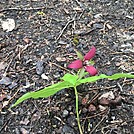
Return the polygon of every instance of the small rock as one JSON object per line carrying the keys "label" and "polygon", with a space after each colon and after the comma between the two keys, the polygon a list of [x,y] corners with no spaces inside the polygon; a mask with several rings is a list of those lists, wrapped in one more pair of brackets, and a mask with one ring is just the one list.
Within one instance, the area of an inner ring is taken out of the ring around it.
{"label": "small rock", "polygon": [[100,111],[104,111],[108,108],[105,106],[100,105],[98,106],[100,110]]}
{"label": "small rock", "polygon": [[7,86],[10,88],[8,89],[12,89],[18,85],[16,82],[12,82],[11,85]]}
{"label": "small rock", "polygon": [[9,101],[4,101],[3,104],[2,108],[3,108],[9,104]]}
{"label": "small rock", "polygon": [[[8,63],[6,63],[2,61],[1,63],[0,61],[0,70],[2,70],[6,68],[7,64]],[[1,43],[0,45],[1,47]]]}
{"label": "small rock", "polygon": [[32,41],[27,37],[24,37],[23,40],[26,44],[28,44]]}
{"label": "small rock", "polygon": [[15,128],[15,134],[20,134],[20,133],[18,128]]}
{"label": "small rock", "polygon": [[76,120],[75,116],[70,116],[67,120],[69,125],[73,127],[76,126],[77,123]]}
{"label": "small rock", "polygon": [[9,18],[4,21],[1,21],[1,26],[2,24],[3,31],[9,32],[13,30],[15,27],[15,23],[14,19],[11,19]]}
{"label": "small rock", "polygon": [[108,99],[103,97],[103,99],[102,97],[99,101],[99,104],[104,105],[109,105],[110,103]]}
{"label": "small rock", "polygon": [[68,116],[69,112],[66,110],[64,110],[63,113],[63,117],[64,117]]}
{"label": "small rock", "polygon": [[58,62],[62,62],[66,61],[66,58],[64,57],[56,57],[56,59]]}
{"label": "small rock", "polygon": [[113,27],[109,24],[106,24],[107,28],[111,30],[112,28]]}
{"label": "small rock", "polygon": [[29,132],[24,128],[20,128],[21,134],[29,134]]}
{"label": "small rock", "polygon": [[109,100],[115,99],[115,96],[112,91],[109,91],[109,92],[102,94],[98,99],[100,100],[102,98],[107,98]]}
{"label": "small rock", "polygon": [[89,94],[87,94],[82,100],[82,105],[86,105],[89,99]]}
{"label": "small rock", "polygon": [[8,86],[9,85],[13,82],[12,81],[9,77],[4,77],[0,80],[0,84]]}
{"label": "small rock", "polygon": [[111,76],[113,73],[113,71],[112,72],[111,70],[105,73],[109,76]]}
{"label": "small rock", "polygon": [[55,78],[60,78],[60,74],[58,73],[57,73],[52,76]]}
{"label": "small rock", "polygon": [[44,65],[43,67],[44,62],[42,61],[38,61],[36,64],[36,72],[39,76],[40,75],[43,73]]}
{"label": "small rock", "polygon": [[6,95],[4,94],[0,94],[0,101],[3,101],[4,98],[6,98]]}
{"label": "small rock", "polygon": [[103,29],[103,25],[98,23],[94,23],[96,24],[93,24],[93,28],[98,29]]}
{"label": "small rock", "polygon": [[67,42],[60,40],[58,43],[58,44],[63,45],[69,44]]}
{"label": "small rock", "polygon": [[87,108],[84,107],[82,110],[82,113],[87,113],[88,109],[87,111]]}
{"label": "small rock", "polygon": [[43,73],[41,76],[42,79],[47,80],[49,79],[48,76],[47,76]]}
{"label": "small rock", "polygon": [[66,125],[64,125],[62,129],[62,134],[75,134],[74,129],[73,129],[70,127]]}
{"label": "small rock", "polygon": [[91,112],[95,112],[96,111],[96,107],[92,104],[90,104],[88,108],[88,111]]}
{"label": "small rock", "polygon": [[98,19],[102,18],[102,14],[101,13],[99,13],[95,15],[94,14],[94,18],[97,18],[95,19],[100,18]]}
{"label": "small rock", "polygon": [[116,105],[120,105],[122,101],[122,97],[121,96],[117,96],[114,100],[110,100],[110,104]]}
{"label": "small rock", "polygon": [[24,121],[20,121],[20,124],[24,125],[28,125],[28,124],[30,121],[26,118],[25,117]]}

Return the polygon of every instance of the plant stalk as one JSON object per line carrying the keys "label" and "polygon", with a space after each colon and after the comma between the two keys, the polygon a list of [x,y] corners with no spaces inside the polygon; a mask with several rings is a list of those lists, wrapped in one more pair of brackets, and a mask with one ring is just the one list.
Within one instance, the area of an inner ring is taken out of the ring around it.
{"label": "plant stalk", "polygon": [[75,85],[74,89],[75,91],[76,103],[76,109],[77,121],[78,126],[80,134],[83,134],[80,123],[79,113],[78,102],[78,93]]}

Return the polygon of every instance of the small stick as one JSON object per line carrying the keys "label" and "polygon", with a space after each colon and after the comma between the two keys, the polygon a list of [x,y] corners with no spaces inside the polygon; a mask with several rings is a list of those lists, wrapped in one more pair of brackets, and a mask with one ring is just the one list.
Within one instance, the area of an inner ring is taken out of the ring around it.
{"label": "small stick", "polygon": [[7,74],[7,72],[14,58],[15,54],[13,54],[12,58],[8,64],[7,68],[6,68],[4,73],[3,76],[6,76]]}
{"label": "small stick", "polygon": [[7,8],[0,10],[0,12],[3,12],[12,10],[21,11],[25,11],[38,10],[49,8],[50,9],[54,7],[48,7],[42,6],[44,7],[40,7],[32,8],[34,7],[26,8],[21,8],[23,7],[17,8]]}
{"label": "small stick", "polygon": [[64,28],[62,30],[59,35],[55,41],[56,43],[58,41],[67,27],[68,25],[74,21],[74,19],[73,19],[69,21],[68,21]]}
{"label": "small stick", "polygon": [[[102,117],[101,121],[94,127],[90,133],[91,134],[95,131],[98,126],[102,123],[102,121],[106,118],[107,114],[106,115]],[[109,110],[108,111],[109,113]]]}
{"label": "small stick", "polygon": [[51,64],[56,66],[62,69],[63,70],[67,70],[65,71],[69,72],[71,71],[67,69],[59,65],[58,65],[55,63],[50,62]]}

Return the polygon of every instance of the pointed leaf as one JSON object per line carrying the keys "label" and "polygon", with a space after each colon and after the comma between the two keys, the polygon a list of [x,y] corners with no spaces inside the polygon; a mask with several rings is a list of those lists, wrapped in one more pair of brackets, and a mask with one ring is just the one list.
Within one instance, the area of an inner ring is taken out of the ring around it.
{"label": "pointed leaf", "polygon": [[74,87],[78,78],[78,76],[67,73],[68,74],[66,74],[60,79],[63,80],[73,85]]}
{"label": "pointed leaf", "polygon": [[78,80],[76,85],[78,86],[79,85],[83,83],[92,82],[94,82],[100,79],[109,78],[107,79],[115,80],[121,78],[126,78],[124,77],[129,78],[134,78],[134,75],[125,73],[118,73],[110,76],[108,76],[104,74],[102,74],[98,76],[94,76],[79,80]]}
{"label": "pointed leaf", "polygon": [[80,52],[75,49],[75,51],[77,55],[80,60],[83,60],[84,57],[83,56]]}
{"label": "pointed leaf", "polygon": [[86,69],[82,68],[79,73],[79,79],[80,79],[85,76],[85,70]]}
{"label": "pointed leaf", "polygon": [[96,63],[92,60],[88,61],[89,65],[94,65]]}
{"label": "pointed leaf", "polygon": [[49,86],[41,90],[33,92],[29,92],[25,94],[17,100],[13,106],[12,107],[16,106],[17,105],[25,100],[29,99],[30,98],[35,98],[33,99],[42,98],[46,98],[52,95],[53,95],[59,91],[65,88],[73,87],[71,84],[66,81],[62,81],[64,82],[61,82],[54,84],[51,86]]}

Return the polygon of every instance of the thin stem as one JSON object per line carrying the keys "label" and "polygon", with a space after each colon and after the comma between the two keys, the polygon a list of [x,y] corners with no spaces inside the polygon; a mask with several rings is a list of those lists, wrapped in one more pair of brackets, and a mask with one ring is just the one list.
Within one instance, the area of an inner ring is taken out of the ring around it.
{"label": "thin stem", "polygon": [[79,112],[78,108],[79,110],[78,106],[78,93],[75,85],[74,89],[75,91],[76,103],[76,109],[77,121],[78,126],[80,134],[83,134],[80,123]]}

